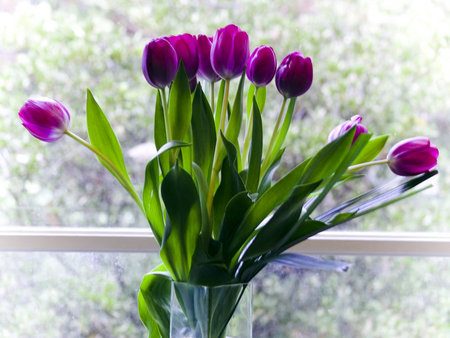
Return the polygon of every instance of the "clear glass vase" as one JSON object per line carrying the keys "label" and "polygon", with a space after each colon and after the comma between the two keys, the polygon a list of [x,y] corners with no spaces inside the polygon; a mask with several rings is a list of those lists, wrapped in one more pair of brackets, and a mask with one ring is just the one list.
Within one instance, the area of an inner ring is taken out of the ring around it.
{"label": "clear glass vase", "polygon": [[186,283],[182,283],[172,282],[172,288],[170,318],[170,338],[252,338],[252,284],[232,284],[228,285],[211,287],[194,285]]}

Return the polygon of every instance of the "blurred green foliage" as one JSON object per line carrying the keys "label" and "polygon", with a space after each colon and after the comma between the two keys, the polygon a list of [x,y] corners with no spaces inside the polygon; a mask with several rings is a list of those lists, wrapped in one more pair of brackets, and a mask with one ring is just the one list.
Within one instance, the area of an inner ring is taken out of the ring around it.
{"label": "blurred green foliage", "polygon": [[[447,22],[450,12],[449,2],[344,0],[296,1],[269,0],[185,1],[102,0],[96,1],[15,1],[0,2],[0,225],[103,226],[146,226],[146,222],[131,199],[90,153],[66,137],[54,144],[45,144],[32,138],[20,124],[17,113],[24,101],[31,95],[49,96],[63,102],[71,112],[73,130],[86,138],[85,113],[86,88],[90,88],[109,119],[122,145],[132,178],[138,187],[142,186],[145,163],[130,155],[130,150],[140,144],[150,155],[155,92],[145,81],[141,73],[141,54],[144,46],[151,38],[184,32],[213,34],[216,29],[230,23],[237,24],[249,33],[252,48],[262,44],[273,45],[279,61],[289,52],[299,49],[313,60],[315,77],[312,89],[299,101],[286,144],[288,148],[281,170],[286,170],[314,152],[327,139],[328,133],[335,125],[355,114],[362,115],[366,126],[375,134],[391,134],[389,146],[405,137],[427,135],[440,148],[439,175],[436,188],[346,226],[355,229],[381,230],[446,231],[450,217],[450,156],[449,152],[450,132],[450,30]],[[358,272],[343,275],[301,272],[283,269],[269,269],[256,279],[258,295],[255,299],[255,328],[257,337],[298,337],[299,331],[306,337],[445,337],[449,335],[448,289],[441,277],[448,268],[447,261],[438,266],[412,258],[392,259],[367,259]],[[0,273],[0,292],[21,295],[0,309],[0,327],[23,329],[10,333],[0,331],[0,335],[25,337],[33,336],[37,328],[48,333],[47,337],[129,337],[142,335],[142,327],[136,316],[136,290],[142,276],[156,261],[141,263],[131,254],[120,265],[125,275],[114,274],[114,259],[102,258],[109,268],[70,272],[72,268],[63,262],[68,277],[53,283],[50,273],[59,263],[59,256],[45,259],[38,271],[33,266],[38,259],[27,261],[14,274]],[[363,181],[346,185],[328,201],[329,205],[393,177],[386,168],[370,168]],[[270,133],[281,99],[272,83],[269,89],[263,120],[266,133]],[[27,264],[34,278],[17,280],[21,272],[26,276]],[[303,283],[309,285],[307,291],[302,290]],[[1,261],[15,260],[11,255]],[[41,304],[45,311],[35,311]],[[76,265],[84,266],[81,258]]]}

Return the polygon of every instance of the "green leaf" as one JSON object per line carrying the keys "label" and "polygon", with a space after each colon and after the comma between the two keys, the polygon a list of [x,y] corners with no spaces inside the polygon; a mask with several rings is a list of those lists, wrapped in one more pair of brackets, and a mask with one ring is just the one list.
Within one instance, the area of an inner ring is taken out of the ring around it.
{"label": "green leaf", "polygon": [[143,198],[144,210],[151,228],[156,240],[161,244],[164,231],[164,218],[159,193],[160,181],[160,177],[158,164],[158,160],[170,150],[176,148],[189,146],[189,144],[178,141],[171,141],[162,146],[154,157],[147,164],[145,172],[145,179],[143,193]]}
{"label": "green leaf", "polygon": [[245,252],[240,260],[244,260],[257,257],[262,255],[276,247],[296,222],[301,214],[304,202],[308,196],[320,183],[320,181],[312,184],[300,185],[295,187],[287,201],[281,205],[271,218],[258,232],[255,237],[247,247]]}
{"label": "green leaf", "polygon": [[123,178],[120,177],[104,160],[97,156],[98,160],[115,176],[122,185],[132,185],[125,167],[122,151],[119,143],[106,117],[100,107],[97,103],[90,90],[88,88],[87,93],[87,105],[86,109],[87,113],[87,128],[91,145],[106,156],[105,157],[121,172]]}
{"label": "green leaf", "polygon": [[251,199],[246,191],[242,191],[234,196],[229,202],[226,206],[224,213],[223,220],[219,229],[217,239],[223,244],[226,258],[230,258],[234,255],[234,252],[227,250],[231,241],[235,234],[241,221],[253,203]]}
{"label": "green leaf", "polygon": [[258,192],[259,195],[263,194],[265,191],[271,187],[273,176],[278,167],[280,163],[285,150],[285,148],[282,148],[275,157],[266,171],[261,181]]}
{"label": "green leaf", "polygon": [[236,148],[239,148],[239,145],[237,141],[240,131],[242,123],[243,111],[243,93],[245,78],[245,70],[241,76],[239,84],[231,113],[225,135],[228,140],[233,144],[234,144]]}
{"label": "green leaf", "polygon": [[170,127],[172,140],[184,140],[186,132],[188,131],[191,121],[192,112],[191,97],[189,82],[184,65],[180,59],[180,62],[177,73],[170,89],[169,102],[169,127]]}
{"label": "green leaf", "polygon": [[284,202],[290,195],[293,188],[299,183],[305,168],[308,164],[310,160],[306,160],[293,169],[264,193],[257,200],[248,211],[235,233],[229,244],[227,244],[227,250],[234,253],[238,251],[241,246],[245,243],[254,230],[276,207]]}
{"label": "green leaf", "polygon": [[262,154],[263,134],[261,117],[259,109],[255,98],[254,100],[253,123],[253,128],[251,145],[249,155],[249,166],[247,175],[247,179],[246,183],[247,189],[250,193],[254,193],[257,191],[260,177],[260,173]]}
{"label": "green leaf", "polygon": [[343,135],[325,146],[312,158],[305,170],[305,172],[302,178],[302,183],[315,182],[319,180],[324,180],[333,174],[347,154],[351,146],[356,127],[353,127]]}
{"label": "green leaf", "polygon": [[221,182],[214,196],[213,203],[213,218],[214,222],[213,227],[213,232],[216,239],[218,234],[225,210],[226,206],[233,196],[246,189],[237,170],[237,151],[233,144],[230,142],[221,134],[222,139],[228,156],[224,159],[221,170]]}
{"label": "green leaf", "polygon": [[216,141],[216,133],[213,115],[207,99],[200,85],[198,85],[194,95],[192,106],[192,130],[193,142],[194,160],[202,170],[208,181],[210,179],[212,163]]}
{"label": "green leaf", "polygon": [[233,275],[231,275],[224,263],[222,252],[222,243],[214,240],[210,239],[206,248],[202,243],[198,243],[197,248],[195,253],[189,278],[189,283],[200,285],[211,286],[224,285],[233,281]]}
{"label": "green leaf", "polygon": [[[437,170],[427,172],[417,177],[411,179],[394,188],[380,194],[354,206],[347,211],[357,213],[351,218],[355,218],[373,211],[393,203],[391,202],[403,199],[404,198],[398,198],[407,191],[415,187],[419,184],[432,177],[437,174]],[[428,188],[427,186],[421,190]]]}
{"label": "green leaf", "polygon": [[[196,181],[199,194],[202,218],[201,223],[201,228],[202,234],[208,234],[207,230],[209,225],[209,219],[206,205],[206,201],[208,193],[208,184],[203,172],[201,168],[194,162],[192,164],[194,176]],[[210,238],[204,238],[205,244]]]}
{"label": "green leaf", "polygon": [[[280,241],[280,245],[272,251],[271,257],[276,256],[290,247],[319,232],[327,229],[328,225],[322,222],[316,221],[312,221],[318,223],[309,223],[309,216],[314,210],[323,200],[328,193],[341,178],[344,174],[350,165],[366,145],[370,138],[370,134],[361,134],[350,149],[341,160],[332,177],[318,196],[311,199],[305,211],[295,225],[289,230],[284,239]],[[336,140],[348,138],[354,132],[348,132]],[[354,131],[355,127],[349,130]],[[305,224],[310,224],[310,228]]]}
{"label": "green leaf", "polygon": [[[155,107],[154,128],[154,136],[156,149],[158,150],[167,143],[167,139],[164,113],[161,95],[158,89]],[[162,171],[165,175],[169,171],[170,167],[169,153],[164,153],[159,157],[159,161],[161,166]]]}
{"label": "green leaf", "polygon": [[354,164],[353,165],[362,163],[369,162],[376,158],[379,153],[381,152],[384,147],[389,136],[390,135],[383,135],[374,138],[370,140],[363,150],[358,156],[352,164]]}
{"label": "green leaf", "polygon": [[176,164],[169,172],[161,184],[161,193],[166,209],[167,214],[166,225],[160,253],[162,260],[169,271],[176,281],[187,281],[191,267],[192,257],[196,249],[197,241],[201,228],[201,210],[199,196],[194,182],[192,178],[187,172]]}
{"label": "green leaf", "polygon": [[160,265],[149,273],[145,275],[141,283],[138,298],[138,302],[139,316],[149,332],[149,338],[168,338],[170,334],[170,311],[171,289],[171,277],[164,273],[166,270],[164,265]]}

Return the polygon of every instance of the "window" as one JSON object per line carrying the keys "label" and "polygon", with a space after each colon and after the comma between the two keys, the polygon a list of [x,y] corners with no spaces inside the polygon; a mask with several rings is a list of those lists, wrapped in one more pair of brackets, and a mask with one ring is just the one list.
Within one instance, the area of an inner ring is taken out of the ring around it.
{"label": "window", "polygon": [[[290,51],[301,50],[313,60],[315,71],[314,86],[297,106],[292,128],[286,142],[291,152],[285,156],[281,170],[285,170],[305,157],[326,140],[329,130],[343,119],[359,113],[374,134],[391,133],[390,143],[419,134],[428,135],[440,148],[439,175],[435,188],[356,222],[320,235],[298,247],[298,251],[321,255],[336,255],[355,264],[349,273],[300,272],[271,266],[256,279],[255,322],[258,337],[294,336],[300,327],[306,336],[353,337],[402,336],[448,336],[450,316],[448,274],[450,199],[448,195],[450,162],[448,153],[450,56],[448,16],[450,8],[447,2],[395,1],[306,1],[159,1],[123,0],[113,2],[23,1],[0,4],[0,259],[0,336],[31,336],[37,332],[45,332],[45,336],[79,336],[118,337],[144,335],[135,308],[135,294],[143,274],[158,263],[156,248],[144,219],[128,196],[92,155],[65,137],[55,144],[44,144],[35,140],[21,127],[17,117],[18,108],[30,95],[46,95],[62,101],[71,111],[73,129],[85,138],[85,88],[90,88],[107,114],[124,150],[126,162],[136,186],[142,186],[146,153],[138,151],[152,139],[154,94],[141,75],[140,60],[144,44],[153,37],[187,32],[212,34],[219,27],[234,21],[249,33],[252,48],[262,44],[273,45],[279,61]],[[360,186],[351,186],[358,191],[393,177],[384,168],[371,168]],[[273,119],[280,102],[272,83],[264,118]],[[328,200],[330,204],[354,193],[350,186]],[[266,133],[270,133],[271,122],[264,122]]]}

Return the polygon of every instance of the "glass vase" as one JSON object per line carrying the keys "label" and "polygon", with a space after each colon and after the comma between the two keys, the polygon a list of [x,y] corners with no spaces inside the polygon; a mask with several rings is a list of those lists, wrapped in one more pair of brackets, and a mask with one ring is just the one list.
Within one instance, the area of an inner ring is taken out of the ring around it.
{"label": "glass vase", "polygon": [[184,283],[172,282],[172,289],[170,315],[170,338],[252,338],[252,284],[233,284],[213,287],[201,286]]}

